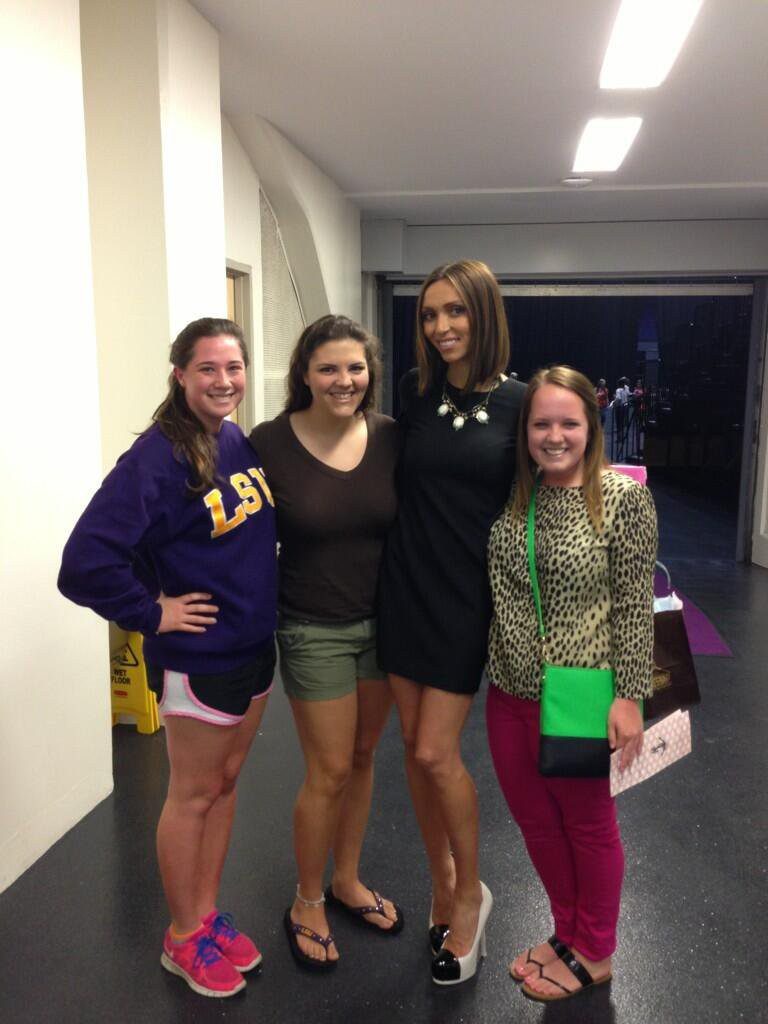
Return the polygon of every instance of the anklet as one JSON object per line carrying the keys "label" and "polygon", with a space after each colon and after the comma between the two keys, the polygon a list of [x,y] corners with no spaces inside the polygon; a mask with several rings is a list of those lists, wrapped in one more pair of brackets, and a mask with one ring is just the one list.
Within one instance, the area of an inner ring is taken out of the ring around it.
{"label": "anklet", "polygon": [[308,907],[317,907],[321,906],[326,902],[324,893],[318,900],[309,900],[302,895],[300,891],[300,884],[297,884],[296,889],[296,898],[304,905]]}

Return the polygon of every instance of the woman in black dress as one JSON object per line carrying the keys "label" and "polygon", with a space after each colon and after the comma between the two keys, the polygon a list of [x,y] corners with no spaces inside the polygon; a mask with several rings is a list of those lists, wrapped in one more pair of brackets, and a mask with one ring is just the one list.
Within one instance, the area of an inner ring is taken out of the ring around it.
{"label": "woman in black dress", "polygon": [[379,657],[389,676],[403,730],[409,786],[429,860],[433,889],[429,939],[436,955],[431,972],[437,984],[455,984],[472,976],[484,947],[484,927],[493,902],[490,892],[479,880],[476,789],[461,759],[460,736],[484,668],[491,611],[486,555],[489,528],[508,498],[514,474],[516,432],[525,385],[503,377],[509,358],[508,327],[497,282],[486,264],[464,260],[436,268],[424,282],[417,306],[416,339],[417,367],[401,380],[402,425],[406,436],[401,462],[398,518],[388,539],[380,586]]}

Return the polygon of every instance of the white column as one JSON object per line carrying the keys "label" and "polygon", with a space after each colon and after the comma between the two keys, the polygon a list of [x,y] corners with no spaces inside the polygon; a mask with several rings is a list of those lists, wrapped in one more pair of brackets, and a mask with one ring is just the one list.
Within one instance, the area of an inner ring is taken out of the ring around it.
{"label": "white column", "polygon": [[2,403],[3,444],[0,465],[4,499],[0,513],[0,600],[3,610],[3,641],[0,645],[0,887],[1,891],[112,790],[108,660],[105,623],[63,600],[55,586],[61,551],[69,531],[100,480],[99,404],[92,289],[78,0],[5,0],[0,11],[0,130],[7,143],[0,207],[4,243],[0,251],[0,288],[6,315],[2,341],[7,380]]}
{"label": "white column", "polygon": [[92,219],[95,300],[102,405],[103,465],[105,473],[143,428],[165,393],[170,341],[187,322],[202,316],[226,315],[223,191],[218,40],[214,29],[184,0],[82,0],[82,34],[89,186]]}

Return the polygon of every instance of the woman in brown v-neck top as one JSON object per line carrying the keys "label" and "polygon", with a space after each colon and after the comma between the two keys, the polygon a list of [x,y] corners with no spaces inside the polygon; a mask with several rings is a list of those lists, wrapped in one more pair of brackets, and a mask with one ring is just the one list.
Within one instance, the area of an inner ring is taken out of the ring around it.
{"label": "woman in brown v-neck top", "polygon": [[291,424],[291,415],[286,412],[254,429],[250,437],[262,460],[276,504],[280,545],[279,572],[279,607],[282,618],[327,623],[347,623],[375,616],[375,593],[383,539],[396,514],[396,500],[393,482],[398,443],[398,426],[388,417],[368,410],[360,415],[368,434],[362,459],[352,470],[340,470],[316,457],[302,443]]}
{"label": "woman in brown v-neck top", "polygon": [[[307,770],[294,810],[294,840],[299,879],[295,900],[283,919],[292,954],[300,965],[323,970],[334,966],[339,957],[322,904],[327,901],[384,934],[400,932],[404,918],[397,907],[360,883],[358,866],[371,800],[374,750],[393,703],[389,686],[375,659],[375,595],[383,541],[396,513],[394,477],[399,448],[399,430],[394,421],[372,410],[379,363],[377,341],[346,317],[327,316],[305,329],[291,358],[286,409],[279,417],[254,429],[249,438],[260,456],[275,501],[279,542],[279,646],[283,682],[291,704]],[[331,847],[335,856],[332,884],[323,894],[322,881]]]}

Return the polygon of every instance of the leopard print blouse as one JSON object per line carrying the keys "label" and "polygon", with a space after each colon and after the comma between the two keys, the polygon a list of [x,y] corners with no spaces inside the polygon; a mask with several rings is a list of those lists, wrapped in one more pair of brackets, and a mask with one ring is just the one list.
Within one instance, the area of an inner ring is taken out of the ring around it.
{"label": "leopard print blouse", "polygon": [[[657,521],[650,490],[624,475],[609,470],[603,474],[604,523],[601,535],[595,534],[580,487],[539,486],[536,507],[536,560],[544,622],[549,635],[549,660],[555,664],[615,669],[617,697],[637,699],[651,695],[653,631],[653,576],[657,547]],[[489,639],[488,674],[491,682],[517,698],[540,699],[540,643],[527,559],[525,517],[515,513],[510,503],[491,529],[488,552],[490,578],[494,607]]]}

